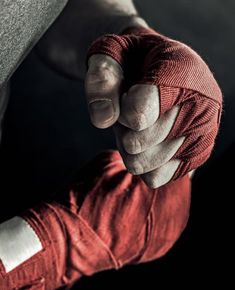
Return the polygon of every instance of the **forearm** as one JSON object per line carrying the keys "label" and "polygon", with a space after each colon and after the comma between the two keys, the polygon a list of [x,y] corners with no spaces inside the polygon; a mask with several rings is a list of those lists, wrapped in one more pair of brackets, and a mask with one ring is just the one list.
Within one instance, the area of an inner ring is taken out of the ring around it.
{"label": "forearm", "polygon": [[6,82],[29,51],[56,18],[60,12],[61,12],[68,0],[23,0],[25,1],[17,0],[12,1],[8,0],[1,0],[0,7],[0,87]]}
{"label": "forearm", "polygon": [[[179,237],[186,225],[188,219],[190,203],[190,181],[187,176],[170,183],[160,189],[152,190],[143,183],[140,178],[127,172],[119,154],[113,150],[101,154],[79,172],[75,183],[62,193],[55,195],[53,201],[44,202],[28,210],[19,217],[14,218],[0,225],[0,280],[1,290],[18,289],[44,289],[51,290],[70,285],[84,275],[90,275],[109,269],[117,269],[126,265],[141,263],[156,259],[167,253]],[[9,244],[9,240],[15,242]]]}
{"label": "forearm", "polygon": [[42,56],[51,63],[53,64],[54,68],[74,78],[84,78],[86,69],[85,66],[85,62],[87,51],[92,42],[98,37],[107,33],[118,33],[130,26],[142,26],[147,27],[146,22],[138,16],[136,8],[131,0],[70,0],[66,8],[63,13],[49,30],[40,43],[39,49]]}

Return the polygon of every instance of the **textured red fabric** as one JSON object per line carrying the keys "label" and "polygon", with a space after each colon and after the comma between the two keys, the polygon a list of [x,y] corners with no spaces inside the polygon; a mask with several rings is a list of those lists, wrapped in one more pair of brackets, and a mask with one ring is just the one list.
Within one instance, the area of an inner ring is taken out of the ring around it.
{"label": "textured red fabric", "polygon": [[3,265],[0,264],[0,280],[1,290],[21,289],[42,290],[51,290],[70,285],[84,275],[89,275],[107,269],[117,269],[127,264],[134,264],[148,261],[158,258],[166,253],[176,241],[185,227],[188,219],[190,203],[190,181],[188,176],[171,182],[167,185],[155,190],[150,190],[138,176],[134,176],[127,172],[118,152],[110,151],[100,155],[79,173],[78,181],[64,194],[57,196],[56,201],[43,203],[27,211],[22,216],[33,228],[43,244],[43,250],[10,272],[6,274]]}
{"label": "textured red fabric", "polygon": [[208,67],[198,54],[189,47],[182,43],[171,39],[164,36],[151,29],[139,28],[130,28],[121,35],[107,35],[103,36],[94,42],[88,52],[88,58],[94,54],[104,54],[110,56],[120,64],[123,69],[126,82],[124,87],[126,91],[132,84],[149,84],[158,86],[160,94],[160,114],[162,114],[176,105],[180,105],[181,108],[176,121],[167,139],[182,136],[186,136],[185,142],[174,156],[182,161],[180,166],[174,176],[174,179],[184,175],[189,171],[198,167],[206,161],[211,153],[218,130],[222,108],[222,94],[218,85]]}

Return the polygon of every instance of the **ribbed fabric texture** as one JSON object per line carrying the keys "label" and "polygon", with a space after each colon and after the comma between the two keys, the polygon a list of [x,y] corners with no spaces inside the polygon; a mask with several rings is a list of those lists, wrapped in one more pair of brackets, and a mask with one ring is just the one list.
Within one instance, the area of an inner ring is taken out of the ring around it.
{"label": "ribbed fabric texture", "polygon": [[174,126],[167,139],[176,137],[185,136],[186,138],[184,143],[174,157],[181,159],[181,164],[174,176],[174,179],[184,175],[189,171],[198,167],[206,161],[211,153],[219,127],[222,108],[222,93],[209,68],[197,53],[183,43],[170,39],[158,33],[151,29],[141,28],[129,28],[121,35],[105,35],[94,42],[88,52],[88,58],[94,54],[105,54],[113,58],[120,64],[123,69],[126,83],[124,87],[126,91],[132,84],[149,84],[158,86],[160,93],[160,114],[162,114],[176,105],[180,105],[181,109]]}
{"label": "ribbed fabric texture", "polygon": [[20,290],[30,289],[35,290],[54,290],[60,287],[70,285],[84,275],[90,275],[108,269],[117,269],[128,264],[135,264],[156,259],[165,254],[174,244],[184,229],[188,220],[190,203],[190,181],[188,176],[171,182],[157,190],[152,190],[145,185],[141,178],[128,173],[117,151],[109,151],[101,154],[96,158],[81,171],[75,184],[62,194],[58,196],[51,202],[45,202],[21,215],[31,226],[41,241],[43,250],[10,272],[6,273],[0,260],[0,280],[1,290],[15,289]]}

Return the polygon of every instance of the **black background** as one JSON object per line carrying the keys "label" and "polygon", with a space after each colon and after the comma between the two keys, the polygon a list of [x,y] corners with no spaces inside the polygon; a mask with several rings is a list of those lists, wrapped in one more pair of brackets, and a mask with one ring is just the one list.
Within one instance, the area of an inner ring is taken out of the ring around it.
{"label": "black background", "polygon": [[[233,257],[232,238],[233,205],[232,198],[235,192],[233,185],[233,176],[235,160],[235,97],[234,59],[235,45],[234,33],[235,29],[235,2],[231,0],[155,0],[135,1],[141,15],[158,31],[185,42],[198,51],[209,64],[220,84],[224,94],[224,110],[221,129],[213,155],[209,162],[198,171],[194,178],[193,185],[191,217],[187,228],[173,249],[163,259],[140,266],[131,266],[117,272],[113,271],[98,274],[91,278],[83,278],[74,289],[93,289],[134,288],[140,285],[140,289],[159,289],[177,287],[190,289],[194,287],[211,287],[217,285],[221,289],[230,289],[226,285],[232,278],[229,262]],[[115,147],[111,130],[99,130],[92,127],[89,122],[82,83],[68,80],[54,73],[41,62],[33,51],[20,67],[13,77],[11,97],[4,124],[4,131],[1,149],[0,219],[5,219],[20,211],[50,193],[61,189],[72,177],[83,164],[102,149]]]}

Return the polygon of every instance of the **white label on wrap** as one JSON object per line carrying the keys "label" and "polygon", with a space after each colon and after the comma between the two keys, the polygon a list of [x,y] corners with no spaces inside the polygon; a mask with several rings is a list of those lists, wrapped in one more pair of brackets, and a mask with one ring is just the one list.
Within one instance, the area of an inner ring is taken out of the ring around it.
{"label": "white label on wrap", "polygon": [[15,268],[36,254],[43,249],[42,245],[37,235],[30,225],[26,221],[20,217],[17,216],[9,220],[0,224],[0,259],[5,269],[6,273],[7,273]]}

